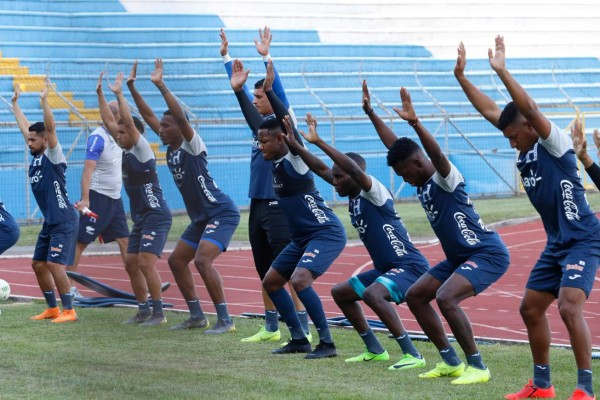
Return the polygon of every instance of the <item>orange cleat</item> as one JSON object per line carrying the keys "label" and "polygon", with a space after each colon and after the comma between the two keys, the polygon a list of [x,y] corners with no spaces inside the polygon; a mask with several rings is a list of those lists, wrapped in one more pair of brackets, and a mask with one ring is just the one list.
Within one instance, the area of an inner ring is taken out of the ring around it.
{"label": "orange cleat", "polygon": [[555,390],[553,385],[548,388],[538,388],[534,387],[531,378],[526,385],[518,392],[510,394],[505,395],[504,398],[508,400],[515,400],[533,398],[555,398]]}
{"label": "orange cleat", "polygon": [[568,400],[596,400],[596,396],[591,396],[586,393],[582,390],[577,388],[569,398]]}
{"label": "orange cleat", "polygon": [[50,322],[55,323],[74,322],[78,320],[77,314],[74,309],[70,309],[72,310],[63,310],[63,312],[56,318]]}
{"label": "orange cleat", "polygon": [[41,320],[52,319],[52,320],[56,318],[60,315],[60,311],[59,307],[55,307],[51,308],[47,308],[43,313],[30,317],[32,318],[29,319],[34,320]]}

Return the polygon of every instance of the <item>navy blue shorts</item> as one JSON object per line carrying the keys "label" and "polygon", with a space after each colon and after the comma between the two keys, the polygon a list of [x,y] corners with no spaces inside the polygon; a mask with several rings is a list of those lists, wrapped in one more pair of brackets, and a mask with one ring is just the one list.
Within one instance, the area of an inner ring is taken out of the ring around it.
{"label": "navy blue shorts", "polygon": [[428,269],[423,266],[417,266],[413,267],[393,268],[385,272],[375,269],[367,271],[352,277],[348,281],[358,296],[363,298],[363,294],[367,287],[371,286],[375,282],[379,283],[386,287],[390,295],[391,300],[397,304],[403,303],[405,299],[405,295],[408,290]]}
{"label": "navy blue shorts", "polygon": [[544,250],[534,267],[529,277],[526,288],[532,290],[549,292],[558,298],[560,287],[566,287],[581,288],[589,298],[595,279],[596,272],[600,261],[600,239],[592,239],[577,242],[570,246],[557,250],[550,251],[548,248]]}
{"label": "navy blue shorts", "polygon": [[161,256],[163,251],[172,222],[172,218],[150,218],[144,219],[139,223],[133,225],[128,244],[127,253],[132,254],[137,254],[142,252],[151,253],[159,257]]}
{"label": "navy blue shorts", "polygon": [[58,264],[69,266],[73,264],[75,249],[75,242],[77,234],[77,228],[78,224],[77,219],[63,223],[50,225],[44,222],[36,243],[33,258],[34,261],[46,261]]}
{"label": "navy blue shorts", "polygon": [[89,192],[90,206],[90,210],[97,214],[98,218],[92,218],[85,215],[80,216],[77,242],[87,244],[92,243],[98,236],[100,243],[108,243],[121,238],[127,238],[129,235],[129,229],[127,223],[127,218],[124,210],[122,198],[114,199],[91,190]]}
{"label": "navy blue shorts", "polygon": [[476,296],[504,275],[510,264],[510,256],[505,247],[503,252],[501,248],[493,252],[481,252],[474,254],[462,263],[458,264],[451,263],[447,260],[442,261],[434,267],[430,269],[428,273],[438,280],[444,282],[454,273],[459,274],[467,279],[473,287]]}
{"label": "navy blue shorts", "polygon": [[309,270],[315,279],[327,271],[327,270],[344,249],[346,242],[345,237],[339,236],[333,236],[328,238],[317,237],[309,241],[303,246],[294,241],[290,242],[277,257],[271,267],[289,280],[296,268],[303,268]]}
{"label": "navy blue shorts", "polygon": [[5,210],[3,206],[0,205],[0,255],[13,246],[17,241],[19,237],[20,233],[20,229],[18,225],[12,215]]}
{"label": "navy blue shorts", "polygon": [[236,229],[240,222],[240,216],[239,212],[225,211],[217,215],[209,221],[192,223],[186,228],[180,239],[193,248],[197,249],[201,240],[208,241],[217,245],[223,253],[227,248]]}

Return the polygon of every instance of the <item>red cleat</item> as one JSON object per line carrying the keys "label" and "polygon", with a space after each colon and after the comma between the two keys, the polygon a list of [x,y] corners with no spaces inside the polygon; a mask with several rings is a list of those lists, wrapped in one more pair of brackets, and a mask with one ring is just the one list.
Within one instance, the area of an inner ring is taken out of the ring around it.
{"label": "red cleat", "polygon": [[596,400],[596,396],[591,396],[586,393],[582,390],[577,388],[569,398],[568,400]]}
{"label": "red cleat", "polygon": [[538,388],[534,387],[531,378],[526,385],[519,391],[515,393],[505,395],[504,398],[508,400],[515,400],[533,398],[555,398],[555,390],[553,385],[548,388]]}

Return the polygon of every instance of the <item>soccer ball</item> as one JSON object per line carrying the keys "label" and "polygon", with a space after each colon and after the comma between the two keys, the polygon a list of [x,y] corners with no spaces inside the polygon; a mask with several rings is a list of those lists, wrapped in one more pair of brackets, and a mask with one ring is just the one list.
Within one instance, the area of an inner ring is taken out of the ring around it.
{"label": "soccer ball", "polygon": [[4,280],[0,279],[0,300],[6,300],[9,298],[10,294],[10,285]]}

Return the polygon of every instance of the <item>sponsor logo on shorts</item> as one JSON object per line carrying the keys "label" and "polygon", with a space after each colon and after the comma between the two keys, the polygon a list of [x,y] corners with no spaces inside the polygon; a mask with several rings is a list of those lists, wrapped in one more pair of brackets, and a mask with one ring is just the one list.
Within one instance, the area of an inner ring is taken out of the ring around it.
{"label": "sponsor logo on shorts", "polygon": [[94,234],[95,230],[95,228],[91,226],[86,226],[85,229],[87,234],[92,235]]}
{"label": "sponsor logo on shorts", "polygon": [[569,275],[568,279],[573,280],[583,277],[581,275],[577,274],[574,275],[570,276]]}
{"label": "sponsor logo on shorts", "polygon": [[49,256],[53,258],[60,256],[59,255],[58,253],[54,253]]}
{"label": "sponsor logo on shorts", "polygon": [[566,266],[566,270],[572,270],[583,271],[584,269],[584,267],[580,265],[576,264],[567,264]]}
{"label": "sponsor logo on shorts", "polygon": [[316,254],[311,252],[305,252],[302,257],[310,257],[315,258],[316,256]]}
{"label": "sponsor logo on shorts", "polygon": [[302,263],[311,263],[314,261],[310,259],[304,259],[303,258]]}
{"label": "sponsor logo on shorts", "polygon": [[478,266],[475,262],[468,260],[469,261],[464,262],[462,266],[461,267],[462,270],[469,270],[471,271],[477,268],[478,268]]}
{"label": "sponsor logo on shorts", "polygon": [[218,225],[213,224],[209,224],[205,227],[212,229],[214,229],[218,228]]}
{"label": "sponsor logo on shorts", "polygon": [[60,253],[62,252],[62,248],[60,247],[51,247],[50,250],[51,252],[55,252]]}
{"label": "sponsor logo on shorts", "polygon": [[145,234],[142,236],[142,240],[154,240],[154,236],[152,235]]}
{"label": "sponsor logo on shorts", "polygon": [[277,206],[279,205],[278,201],[269,201],[268,205],[269,207],[273,206]]}
{"label": "sponsor logo on shorts", "polygon": [[145,243],[144,242],[143,247],[147,247],[151,245],[153,243]]}
{"label": "sponsor logo on shorts", "polygon": [[214,233],[216,231],[213,229],[208,229],[204,232],[208,234],[210,233]]}

